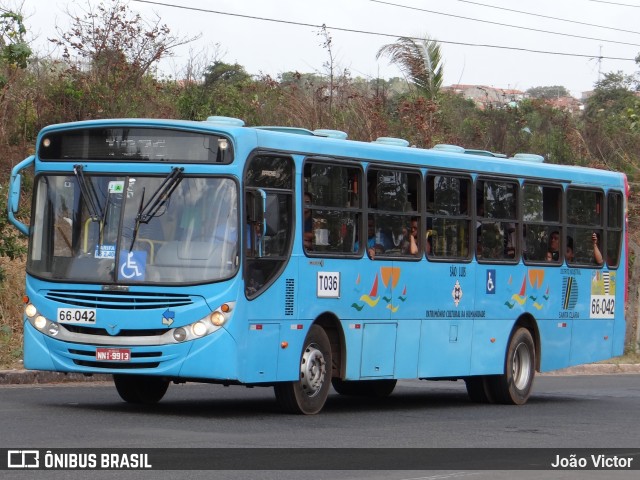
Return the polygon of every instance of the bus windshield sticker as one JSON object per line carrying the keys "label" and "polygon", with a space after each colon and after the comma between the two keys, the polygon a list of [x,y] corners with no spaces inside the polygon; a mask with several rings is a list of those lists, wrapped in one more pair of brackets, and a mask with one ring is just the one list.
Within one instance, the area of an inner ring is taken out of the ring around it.
{"label": "bus windshield sticker", "polygon": [[317,298],[340,298],[340,272],[317,272]]}
{"label": "bus windshield sticker", "polygon": [[108,184],[108,190],[109,194],[122,194],[124,191],[124,181],[110,181]]}
{"label": "bus windshield sticker", "polygon": [[96,245],[94,256],[95,258],[106,259],[115,259],[116,245]]}
{"label": "bus windshield sticker", "polygon": [[122,279],[127,280],[144,281],[146,273],[146,263],[147,251],[121,251],[119,259],[119,272]]}

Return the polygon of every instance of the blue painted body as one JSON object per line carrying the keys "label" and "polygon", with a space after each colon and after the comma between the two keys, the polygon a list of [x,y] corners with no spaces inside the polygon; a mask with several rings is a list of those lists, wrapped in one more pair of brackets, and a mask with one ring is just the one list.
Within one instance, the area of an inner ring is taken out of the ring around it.
{"label": "blue painted body", "polygon": [[[543,372],[622,355],[625,334],[624,303],[626,252],[621,253],[620,268],[569,268],[565,266],[487,265],[472,261],[455,264],[429,261],[425,258],[415,261],[325,258],[319,263],[304,255],[301,238],[302,212],[297,209],[293,249],[287,265],[268,291],[252,300],[245,298],[242,268],[229,280],[205,285],[163,286],[132,285],[130,293],[181,293],[193,299],[189,306],[172,308],[176,326],[191,324],[225,302],[236,302],[231,318],[221,329],[203,338],[171,345],[129,345],[132,354],[154,354],[131,359],[131,365],[153,361],[158,365],[152,368],[129,368],[125,373],[253,384],[298,380],[300,356],[306,333],[317,318],[327,314],[336,319],[343,344],[344,379],[405,378],[442,378],[503,373],[509,337],[518,318],[529,317],[538,334],[539,368]],[[145,126],[178,128],[223,134],[232,139],[236,160],[231,165],[184,164],[185,174],[229,174],[241,183],[245,162],[255,150],[291,152],[296,164],[296,195],[301,191],[301,165],[306,153],[318,156],[342,157],[421,166],[424,173],[429,168],[455,168],[468,172],[542,178],[624,191],[624,177],[618,173],[563,166],[509,161],[505,159],[333,139],[262,129],[217,125],[212,123],[153,120],[106,120],[46,127],[37,140],[53,131],[91,126]],[[97,345],[67,343],[39,332],[25,319],[24,348],[25,368],[86,373],[122,373],[117,367],[77,365],[73,360],[92,359]],[[160,329],[166,306],[138,311],[131,308],[99,310],[97,328],[117,324],[119,329]],[[46,298],[50,290],[93,291],[101,285],[44,281],[27,274],[26,293],[41,314],[55,320],[58,304]],[[167,174],[170,165],[160,163],[84,162],[86,172],[151,173]],[[593,318],[590,300],[604,274],[608,275],[616,305],[614,318]],[[321,271],[340,272],[340,298],[317,298],[316,277]],[[71,172],[73,162],[42,162],[36,151],[35,173]],[[296,282],[292,314],[285,316],[287,279]],[[570,292],[563,290],[569,276],[577,293],[569,309],[563,301]]]}

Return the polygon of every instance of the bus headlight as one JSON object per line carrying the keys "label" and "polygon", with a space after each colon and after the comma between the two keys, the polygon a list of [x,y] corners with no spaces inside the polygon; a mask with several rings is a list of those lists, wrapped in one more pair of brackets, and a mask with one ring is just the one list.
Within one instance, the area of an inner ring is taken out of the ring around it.
{"label": "bus headlight", "polygon": [[198,321],[192,325],[192,331],[195,336],[198,337],[204,336],[207,332],[207,328],[205,324],[201,321]]}
{"label": "bus headlight", "polygon": [[174,339],[178,342],[182,342],[186,340],[187,338],[187,333],[184,328],[180,327],[181,328],[176,328],[173,333]]}
{"label": "bus headlight", "polygon": [[235,306],[235,302],[227,302],[222,304],[211,313],[195,322],[184,326],[175,328],[172,333],[175,342],[180,343],[197,339],[212,334],[217,331],[228,322],[232,315],[232,312]]}
{"label": "bus headlight", "polygon": [[37,314],[37,310],[35,306],[32,304],[30,303],[25,306],[25,315],[26,313],[27,317],[32,318]]}
{"label": "bus headlight", "polygon": [[40,330],[44,330],[48,323],[45,317],[41,315],[39,315],[35,318],[34,323],[35,327],[39,329]]}
{"label": "bus headlight", "polygon": [[57,323],[49,322],[48,331],[48,332],[51,336],[55,336],[59,333],[60,327]]}
{"label": "bus headlight", "polygon": [[211,314],[210,319],[211,322],[214,326],[219,327],[223,325],[226,321],[226,316],[225,318],[224,314],[219,311],[216,311]]}

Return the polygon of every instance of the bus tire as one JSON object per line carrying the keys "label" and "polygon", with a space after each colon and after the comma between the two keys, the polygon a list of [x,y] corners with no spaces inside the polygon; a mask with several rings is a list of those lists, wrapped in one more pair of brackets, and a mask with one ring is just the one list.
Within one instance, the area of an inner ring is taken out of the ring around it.
{"label": "bus tire", "polygon": [[536,354],[534,342],[531,333],[525,328],[520,327],[513,334],[510,340],[506,356],[504,374],[490,377],[492,394],[496,402],[501,404],[522,405],[526,403],[530,395],[535,375]]}
{"label": "bus tire", "polygon": [[396,386],[397,380],[393,379],[372,380],[360,381],[347,381],[337,378],[333,378],[332,383],[334,390],[340,395],[382,398],[391,395]]}
{"label": "bus tire", "polygon": [[312,325],[305,339],[304,346],[300,359],[300,377],[299,381],[278,383],[274,387],[276,399],[280,406],[285,412],[310,415],[318,413],[324,406],[331,384],[330,380],[332,365],[330,341],[324,329],[316,325]]}
{"label": "bus tire", "polygon": [[121,398],[126,402],[136,404],[156,404],[164,397],[169,385],[169,381],[160,377],[129,375],[114,375],[113,377],[116,389]]}
{"label": "bus tire", "polygon": [[487,376],[472,376],[464,378],[464,379],[468,395],[471,400],[476,403],[482,403],[487,404],[494,403],[491,384],[491,378]]}

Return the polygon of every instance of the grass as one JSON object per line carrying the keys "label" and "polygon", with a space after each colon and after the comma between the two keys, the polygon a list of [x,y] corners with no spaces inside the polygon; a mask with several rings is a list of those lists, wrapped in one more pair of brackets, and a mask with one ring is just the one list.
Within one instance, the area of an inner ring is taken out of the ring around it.
{"label": "grass", "polygon": [[0,369],[22,368],[22,343],[23,333],[22,318],[23,306],[22,297],[24,293],[25,267],[25,259],[11,260],[5,257],[0,257],[0,274],[2,278],[0,285]]}
{"label": "grass", "polygon": [[624,364],[640,364],[640,351],[634,352],[629,351],[622,356],[616,357],[599,362],[600,363],[613,364],[617,365]]}

